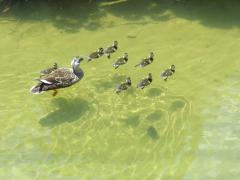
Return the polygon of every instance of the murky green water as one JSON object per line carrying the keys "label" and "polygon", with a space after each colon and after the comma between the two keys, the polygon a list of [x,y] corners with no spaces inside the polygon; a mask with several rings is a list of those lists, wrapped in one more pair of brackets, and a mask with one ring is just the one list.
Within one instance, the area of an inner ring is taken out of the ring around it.
{"label": "murky green water", "polygon": [[[56,4],[34,3],[30,2],[23,5],[15,5],[7,12],[1,14],[0,21],[0,87],[0,138],[0,179],[144,179],[236,179],[240,176],[239,155],[240,126],[239,121],[240,109],[239,81],[240,73],[240,43],[239,2],[201,2],[196,1],[175,3],[171,1],[133,1],[118,1],[93,4],[83,3],[65,4],[61,2]],[[55,62],[64,67],[70,66],[71,58],[76,55],[86,55],[99,47],[105,47],[111,44],[113,40],[119,40],[119,50],[109,60],[105,57],[91,63],[83,62],[82,67],[86,75],[79,83],[69,88],[60,90],[56,97],[51,97],[51,92],[35,95],[29,93],[29,88],[35,84],[33,80],[41,69],[51,66]],[[128,75],[132,78],[133,86],[129,91],[116,96],[114,89],[118,83],[124,80]],[[133,66],[151,51],[155,52],[155,62],[142,70]],[[165,83],[160,77],[160,72],[172,64],[176,64],[176,72],[173,79]],[[150,72],[154,75],[152,85],[143,90],[135,89],[136,83]],[[112,62],[125,52],[129,52],[129,63],[116,70],[112,68]]]}

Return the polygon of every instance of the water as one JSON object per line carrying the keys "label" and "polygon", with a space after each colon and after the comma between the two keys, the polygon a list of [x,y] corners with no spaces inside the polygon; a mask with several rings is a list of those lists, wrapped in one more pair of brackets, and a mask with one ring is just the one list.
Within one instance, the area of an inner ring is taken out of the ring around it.
{"label": "water", "polygon": [[[1,14],[0,21],[0,65],[0,100],[0,118],[1,122],[0,135],[0,179],[187,179],[236,179],[240,176],[239,155],[239,143],[240,133],[239,117],[240,97],[238,91],[240,87],[239,78],[239,50],[240,44],[239,3],[232,1],[214,1],[210,2],[188,1],[175,2],[171,1],[117,1],[98,3],[82,3],[52,2],[48,3],[32,2],[12,5],[9,11]],[[70,66],[71,58],[76,55],[86,55],[97,48],[109,46],[113,40],[119,40],[119,50],[110,59],[104,58],[89,63],[83,62],[82,67],[85,73],[85,78],[72,87],[60,90],[56,97],[52,97],[51,92],[35,95],[30,94],[28,89],[36,83],[32,80],[39,76],[38,72],[56,62],[62,67]],[[133,85],[127,92],[116,95],[113,88],[128,76],[132,77]],[[153,64],[143,69],[133,67],[141,58],[147,56],[150,51],[155,52],[155,60]],[[154,75],[152,85],[143,90],[135,89],[137,82],[150,72]],[[125,52],[129,52],[129,63],[116,70],[112,67],[113,61]],[[160,79],[160,72],[169,67],[172,63],[176,65],[176,74],[166,82]]]}

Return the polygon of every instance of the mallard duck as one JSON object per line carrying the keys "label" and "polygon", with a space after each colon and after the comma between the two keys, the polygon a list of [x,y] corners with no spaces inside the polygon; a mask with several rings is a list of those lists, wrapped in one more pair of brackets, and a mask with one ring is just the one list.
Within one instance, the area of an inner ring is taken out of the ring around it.
{"label": "mallard duck", "polygon": [[53,67],[45,69],[41,71],[40,72],[40,77],[45,76],[43,75],[49,74],[53,71],[57,69],[58,67],[57,63],[55,62],[53,65]]}
{"label": "mallard duck", "polygon": [[123,65],[127,63],[128,59],[128,54],[127,53],[123,53],[125,54],[121,57],[120,57],[114,62],[113,67],[115,67],[116,70],[120,65]]}
{"label": "mallard duck", "polygon": [[72,68],[59,68],[44,76],[38,79],[39,83],[35,86],[31,88],[30,92],[34,94],[38,94],[42,92],[50,90],[54,90],[53,96],[55,96],[57,93],[57,89],[68,87],[74,84],[79,81],[83,78],[84,74],[83,70],[79,67],[80,64],[83,59],[84,58],[80,57],[76,56],[78,57],[74,57],[71,63]]}
{"label": "mallard duck", "polygon": [[103,48],[99,48],[98,50],[92,53],[88,56],[88,62],[93,61],[91,60],[96,59],[100,57],[104,54],[104,49]]}
{"label": "mallard duck", "polygon": [[150,72],[147,77],[148,78],[143,79],[138,83],[137,88],[139,88],[144,89],[144,88],[152,83],[152,75]]}
{"label": "mallard duck", "polygon": [[125,82],[123,82],[116,87],[116,91],[115,91],[118,95],[121,91],[125,90],[129,89],[127,88],[131,86],[131,79],[132,78],[128,77]]}
{"label": "mallard duck", "polygon": [[152,63],[154,59],[154,55],[153,52],[150,52],[149,56],[141,60],[142,61],[138,64],[134,66],[136,67],[144,67]]}
{"label": "mallard duck", "polygon": [[171,65],[170,68],[167,69],[161,73],[161,77],[165,80],[163,81],[167,81],[168,77],[172,76],[175,72],[175,65]]}
{"label": "mallard duck", "polygon": [[116,41],[114,41],[113,44],[105,49],[104,52],[107,56],[109,58],[110,58],[112,53],[116,52],[116,51],[118,48],[118,42]]}

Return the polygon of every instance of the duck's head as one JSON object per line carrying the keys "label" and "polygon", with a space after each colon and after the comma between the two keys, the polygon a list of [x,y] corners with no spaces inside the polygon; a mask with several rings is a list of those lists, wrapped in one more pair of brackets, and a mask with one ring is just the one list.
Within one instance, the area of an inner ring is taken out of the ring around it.
{"label": "duck's head", "polygon": [[152,59],[154,58],[154,53],[152,52],[149,53],[149,58]]}
{"label": "duck's head", "polygon": [[113,46],[117,47],[118,43],[118,41],[114,41],[113,44]]}
{"label": "duck's head", "polygon": [[153,74],[149,73],[147,78],[151,83],[152,81],[152,75]]}
{"label": "duck's head", "polygon": [[129,86],[131,86],[132,82],[131,84],[131,78],[129,76],[126,80],[126,84]]}
{"label": "duck's head", "polygon": [[80,64],[84,59],[83,57],[75,56],[72,61],[71,64],[72,67],[75,68],[73,67],[78,67]]}
{"label": "duck's head", "polygon": [[171,71],[174,72],[175,72],[175,65],[171,65],[170,68]]}
{"label": "duck's head", "polygon": [[103,48],[99,48],[98,51],[99,53],[103,53],[104,51],[104,49]]}

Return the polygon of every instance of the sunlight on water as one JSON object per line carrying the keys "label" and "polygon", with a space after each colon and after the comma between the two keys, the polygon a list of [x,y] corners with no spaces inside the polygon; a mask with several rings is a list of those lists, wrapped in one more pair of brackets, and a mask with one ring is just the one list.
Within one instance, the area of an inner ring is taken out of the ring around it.
{"label": "sunlight on water", "polygon": [[[0,17],[0,78],[0,100],[0,119],[1,123],[0,134],[0,178],[5,179],[141,179],[202,179],[227,177],[234,180],[240,174],[238,162],[234,160],[240,147],[236,145],[235,150],[227,148],[231,141],[238,145],[239,137],[239,97],[237,93],[240,86],[237,82],[239,78],[239,27],[232,28],[231,23],[235,23],[234,19],[224,27],[215,22],[212,15],[208,20],[198,11],[209,9],[205,5],[195,7],[195,3],[178,2],[171,4],[164,2],[159,4],[150,0],[146,9],[141,12],[145,4],[141,0],[132,14],[135,1],[126,1],[106,2],[97,4],[79,3],[79,7],[69,6],[65,9],[65,5],[60,3],[55,6],[48,6],[44,3],[37,7],[30,3],[29,10],[20,11],[19,5],[13,6],[11,10]],[[78,55],[86,56],[100,47],[110,46],[113,40],[119,40],[119,49],[109,60],[105,57],[90,62],[84,61],[81,66],[85,73],[84,78],[72,87],[60,90],[56,97],[52,97],[51,92],[35,95],[30,94],[29,89],[37,82],[33,79],[39,77],[39,71],[50,66],[56,61],[60,67],[69,67],[72,57]],[[134,67],[140,59],[147,56],[151,50],[155,53],[154,63],[142,69]],[[114,92],[116,85],[125,80],[129,75],[132,79],[132,86],[129,90],[118,95]],[[160,78],[160,73],[172,64],[176,64],[176,74],[166,82]],[[153,83],[143,90],[136,88],[137,82],[146,76],[150,71],[153,75]],[[129,62],[116,70],[111,65],[117,57],[122,56],[124,52],[129,53]],[[186,11],[189,7],[195,8],[189,19]],[[224,19],[235,17],[233,11]],[[226,5],[228,14],[232,7]],[[226,147],[222,152],[221,146]]]}

